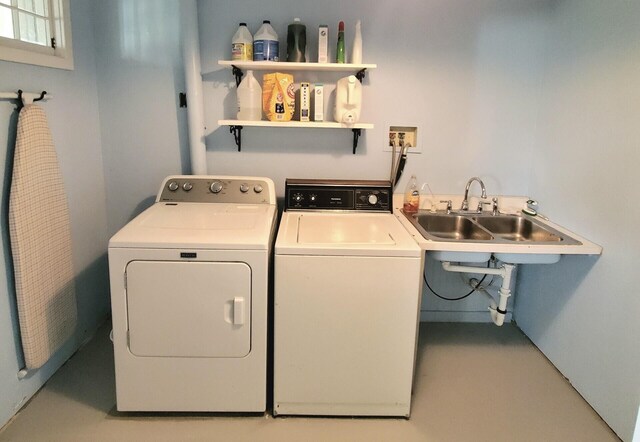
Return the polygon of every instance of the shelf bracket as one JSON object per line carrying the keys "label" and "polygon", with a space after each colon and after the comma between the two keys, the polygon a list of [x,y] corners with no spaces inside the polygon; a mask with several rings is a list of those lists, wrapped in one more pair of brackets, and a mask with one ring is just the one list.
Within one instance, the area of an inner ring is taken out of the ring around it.
{"label": "shelf bracket", "polygon": [[243,73],[241,69],[234,65],[232,65],[232,72],[235,78],[236,82],[236,86],[239,86],[243,76]]}
{"label": "shelf bracket", "polygon": [[365,76],[366,68],[362,69],[355,74],[356,78],[362,83],[363,80]]}
{"label": "shelf bracket", "polygon": [[241,134],[242,132],[243,126],[238,125],[238,126],[234,125],[230,125],[232,126],[229,126],[230,131],[234,136],[236,146],[237,144],[238,152],[241,152],[242,142]]}
{"label": "shelf bracket", "polygon": [[353,153],[355,156],[356,152],[358,143],[360,135],[361,135],[361,129],[352,129],[353,133]]}

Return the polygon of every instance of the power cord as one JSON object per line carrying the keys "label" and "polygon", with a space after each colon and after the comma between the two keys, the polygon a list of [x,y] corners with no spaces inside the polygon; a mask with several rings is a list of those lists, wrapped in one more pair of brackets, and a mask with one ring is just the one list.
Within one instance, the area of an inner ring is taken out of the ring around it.
{"label": "power cord", "polygon": [[[480,288],[482,284],[488,275],[489,274],[485,274],[470,292],[460,297],[454,298],[448,298],[441,295],[435,292],[429,284],[426,278],[426,267],[423,273],[423,279],[425,283],[431,292],[436,296],[441,299],[449,301],[458,301],[464,299],[468,297]],[[487,262],[487,268],[490,268],[493,257]]]}

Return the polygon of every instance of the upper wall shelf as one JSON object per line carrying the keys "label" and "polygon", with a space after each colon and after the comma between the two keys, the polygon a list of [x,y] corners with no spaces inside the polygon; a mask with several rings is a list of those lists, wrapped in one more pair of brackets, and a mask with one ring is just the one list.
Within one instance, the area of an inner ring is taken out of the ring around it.
{"label": "upper wall shelf", "polygon": [[271,71],[275,70],[282,71],[303,71],[344,72],[353,73],[361,83],[365,75],[366,69],[373,69],[378,66],[375,64],[360,64],[338,63],[296,62],[253,61],[219,60],[218,65],[231,67],[236,80],[236,85],[239,85],[242,79],[243,71],[250,70],[265,71]]}
{"label": "upper wall shelf", "polygon": [[375,64],[361,64],[339,63],[294,62],[253,61],[218,60],[218,64],[222,66],[235,66],[241,69],[248,70],[273,70],[275,69],[285,71],[319,71],[342,72],[357,72],[364,69],[373,69],[378,66]]}

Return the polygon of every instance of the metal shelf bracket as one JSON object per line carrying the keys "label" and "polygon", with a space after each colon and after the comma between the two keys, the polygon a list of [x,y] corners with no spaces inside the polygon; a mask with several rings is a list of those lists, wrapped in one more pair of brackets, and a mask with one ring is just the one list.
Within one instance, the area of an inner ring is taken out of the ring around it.
{"label": "metal shelf bracket", "polygon": [[232,65],[232,74],[234,75],[236,82],[236,86],[239,86],[240,82],[242,81],[243,73],[241,69],[234,65]]}
{"label": "metal shelf bracket", "polygon": [[362,69],[355,74],[356,78],[362,83],[363,80],[365,76],[366,68],[364,69]]}
{"label": "metal shelf bracket", "polygon": [[356,154],[357,147],[359,138],[361,134],[361,129],[352,129],[353,133],[353,154]]}
{"label": "metal shelf bracket", "polygon": [[238,150],[238,152],[241,152],[242,143],[242,139],[241,137],[243,126],[238,125],[238,126],[234,125],[230,125],[232,126],[229,126],[230,133],[232,133],[234,137]]}

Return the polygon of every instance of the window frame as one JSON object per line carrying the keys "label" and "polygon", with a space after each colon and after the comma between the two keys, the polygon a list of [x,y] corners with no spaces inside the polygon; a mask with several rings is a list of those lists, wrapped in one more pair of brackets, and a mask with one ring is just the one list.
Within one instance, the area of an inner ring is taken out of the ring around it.
{"label": "window frame", "polygon": [[5,37],[0,37],[0,60],[68,70],[74,70],[71,29],[70,4],[69,0],[48,0],[49,6],[50,33],[56,42],[56,47],[45,46]]}

